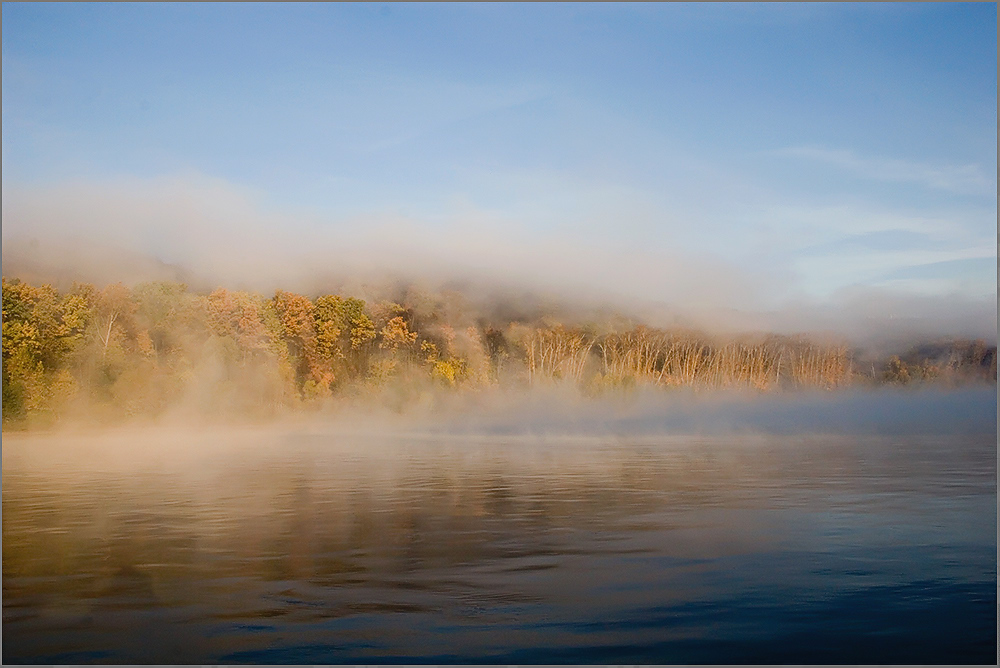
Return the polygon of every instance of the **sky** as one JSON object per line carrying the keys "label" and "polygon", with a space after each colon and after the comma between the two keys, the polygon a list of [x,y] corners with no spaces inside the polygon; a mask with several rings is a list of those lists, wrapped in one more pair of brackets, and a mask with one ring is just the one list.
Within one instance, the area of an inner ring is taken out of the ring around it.
{"label": "sky", "polygon": [[15,266],[21,241],[67,265],[100,248],[120,247],[239,283],[292,282],[296,271],[476,276],[672,305],[749,312],[862,310],[974,321],[996,331],[997,253],[997,12],[995,4],[174,4],[2,4],[3,232],[5,268]]}

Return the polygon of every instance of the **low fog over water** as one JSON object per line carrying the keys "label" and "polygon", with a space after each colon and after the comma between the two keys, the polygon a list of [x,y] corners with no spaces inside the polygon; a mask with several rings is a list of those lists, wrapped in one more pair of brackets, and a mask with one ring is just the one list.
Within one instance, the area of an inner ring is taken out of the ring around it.
{"label": "low fog over water", "polygon": [[465,404],[452,409],[459,412],[451,422],[428,419],[428,426],[442,430],[524,435],[586,435],[628,438],[669,434],[722,436],[734,434],[829,434],[840,435],[995,434],[997,427],[997,388],[977,387],[955,389],[913,389],[885,388],[872,390],[808,391],[771,395],[761,393],[676,391],[668,393],[651,389],[614,398],[585,399],[567,390],[539,391]]}
{"label": "low fog over water", "polygon": [[4,434],[4,662],[253,662],[257,663],[422,662],[856,663],[990,663],[996,647],[996,392],[992,388],[951,392],[881,392],[756,399],[649,396],[625,405],[541,395],[478,411],[419,417],[360,412],[335,422],[314,420],[257,427],[185,426],[57,434]]}

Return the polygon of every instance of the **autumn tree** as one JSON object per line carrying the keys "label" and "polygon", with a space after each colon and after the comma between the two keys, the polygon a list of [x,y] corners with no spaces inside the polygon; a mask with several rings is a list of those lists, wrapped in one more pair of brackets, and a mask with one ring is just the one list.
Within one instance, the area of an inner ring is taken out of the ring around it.
{"label": "autumn tree", "polygon": [[416,340],[417,336],[417,332],[411,332],[405,319],[401,316],[397,316],[390,319],[381,330],[381,339],[379,345],[381,349],[397,353],[401,350],[408,351],[410,347]]}
{"label": "autumn tree", "polygon": [[96,320],[98,336],[102,345],[102,354],[106,355],[110,345],[123,330],[122,320],[133,312],[134,308],[129,289],[121,283],[117,283],[108,286],[96,296]]}
{"label": "autumn tree", "polygon": [[313,313],[317,352],[321,359],[333,369],[339,371],[341,376],[354,378],[365,376],[374,341],[377,335],[374,322],[365,311],[365,301],[354,298],[346,298],[336,295],[325,295],[317,298],[314,306]]}
{"label": "autumn tree", "polygon": [[532,328],[519,335],[519,341],[526,350],[529,382],[534,383],[544,379],[555,380],[563,379],[580,383],[594,343],[593,339],[583,332],[567,328],[560,324],[544,328]]}
{"label": "autumn tree", "polygon": [[262,305],[259,299],[245,292],[231,292],[220,288],[208,295],[205,305],[208,329],[213,335],[230,339],[238,349],[241,363],[245,364],[257,354],[267,350],[269,341],[262,317]]}
{"label": "autumn tree", "polygon": [[47,410],[75,392],[76,382],[68,370],[70,358],[80,349],[88,326],[93,317],[91,304],[80,294],[59,295],[52,286],[46,285],[37,288],[22,282],[3,278],[3,323],[2,328],[4,421]]}

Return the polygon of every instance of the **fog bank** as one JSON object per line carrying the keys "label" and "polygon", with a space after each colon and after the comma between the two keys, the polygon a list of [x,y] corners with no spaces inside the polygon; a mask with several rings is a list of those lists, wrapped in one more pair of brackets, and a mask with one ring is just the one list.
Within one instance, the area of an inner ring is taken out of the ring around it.
{"label": "fog bank", "polygon": [[476,210],[446,220],[426,221],[392,211],[332,221],[313,212],[274,209],[225,181],[196,176],[149,180],[127,179],[111,182],[78,181],[49,187],[5,187],[3,202],[3,275],[64,285],[76,280],[98,283],[179,280],[204,293],[220,286],[269,293],[278,288],[309,293],[332,292],[359,295],[391,291],[396,284],[420,284],[430,289],[459,288],[484,305],[527,296],[537,302],[558,302],[585,310],[612,309],[655,326],[684,326],[716,331],[828,332],[866,343],[944,335],[996,339],[996,296],[924,295],[858,286],[819,299],[794,292],[794,279],[762,263],[736,265],[713,255],[658,248],[636,238],[609,245],[570,230],[541,231]]}
{"label": "fog bank", "polygon": [[805,391],[796,393],[758,394],[735,392],[701,393],[682,391],[668,393],[649,391],[614,398],[582,399],[557,391],[512,395],[491,405],[468,406],[443,423],[427,418],[426,429],[455,433],[556,437],[566,435],[625,438],[670,435],[695,435],[716,436],[737,434],[810,435],[908,435],[997,434],[997,391],[994,386],[956,389],[898,389],[850,390],[837,392]]}

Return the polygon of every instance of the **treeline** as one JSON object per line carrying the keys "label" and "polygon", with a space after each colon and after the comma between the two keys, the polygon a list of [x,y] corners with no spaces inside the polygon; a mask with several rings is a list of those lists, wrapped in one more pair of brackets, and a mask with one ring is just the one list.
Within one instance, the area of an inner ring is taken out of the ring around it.
{"label": "treeline", "polygon": [[271,297],[219,288],[208,295],[192,293],[183,284],[158,282],[134,286],[76,284],[67,292],[3,278],[3,424],[42,424],[62,415],[86,414],[110,420],[130,416],[155,416],[173,410],[269,416],[292,408],[321,407],[338,398],[370,398],[402,404],[439,387],[442,391],[569,382],[592,394],[633,386],[771,389],[797,387],[837,388],[856,383],[956,382],[996,380],[996,346],[964,341],[930,344],[876,364],[858,365],[849,346],[778,335],[721,339],[693,331],[666,331],[626,322],[573,325],[537,316],[508,320],[478,314],[454,294],[407,293],[398,301],[369,301],[338,295],[305,296],[279,290]]}

